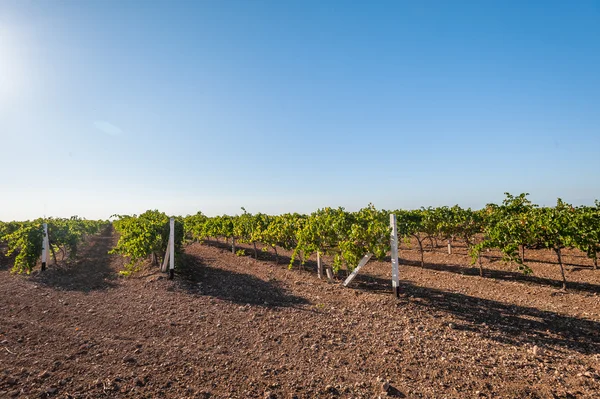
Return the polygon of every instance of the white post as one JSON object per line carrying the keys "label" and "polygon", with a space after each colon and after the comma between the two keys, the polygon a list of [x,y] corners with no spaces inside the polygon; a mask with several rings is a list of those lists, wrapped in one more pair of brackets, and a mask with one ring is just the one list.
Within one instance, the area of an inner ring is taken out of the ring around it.
{"label": "white post", "polygon": [[347,286],[354,279],[362,267],[367,264],[368,260],[369,261],[373,254],[371,253],[367,253],[361,260],[358,265],[354,270],[347,278],[342,285]]}
{"label": "white post", "polygon": [[320,256],[320,254],[317,250],[317,268],[318,278],[321,279],[323,274],[323,269]]}
{"label": "white post", "polygon": [[391,252],[392,274],[392,285],[395,297],[399,297],[399,276],[398,253],[398,241],[397,222],[395,214],[390,214],[390,224],[392,229],[391,236]]}
{"label": "white post", "polygon": [[449,237],[448,242],[448,254],[452,254],[451,240]]}
{"label": "white post", "polygon": [[165,254],[161,268],[161,272],[166,272],[170,257],[170,241],[167,246],[166,252]]}
{"label": "white post", "polygon": [[333,280],[333,272],[331,267],[329,266],[328,266],[325,268],[328,280]]}
{"label": "white post", "polygon": [[174,275],[175,259],[174,234],[175,236],[175,220],[172,216],[170,219],[170,234],[169,238],[170,262],[170,266],[169,279],[173,279]]}
{"label": "white post", "polygon": [[48,233],[47,223],[43,223],[43,231],[42,248],[42,252],[41,263],[42,261],[41,269],[43,272],[46,268],[48,255],[49,244]]}

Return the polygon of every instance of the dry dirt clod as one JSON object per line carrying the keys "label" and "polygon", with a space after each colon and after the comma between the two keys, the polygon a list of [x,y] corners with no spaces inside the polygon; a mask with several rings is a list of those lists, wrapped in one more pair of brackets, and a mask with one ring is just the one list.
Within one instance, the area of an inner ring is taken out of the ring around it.
{"label": "dry dirt clod", "polygon": [[127,355],[122,358],[123,362],[128,363],[135,363],[136,361],[136,360],[133,356],[129,355]]}

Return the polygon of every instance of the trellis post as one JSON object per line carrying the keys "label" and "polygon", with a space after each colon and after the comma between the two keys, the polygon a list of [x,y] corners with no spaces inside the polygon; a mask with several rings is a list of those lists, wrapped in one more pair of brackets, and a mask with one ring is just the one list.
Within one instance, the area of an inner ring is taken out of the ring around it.
{"label": "trellis post", "polygon": [[167,270],[167,265],[169,265],[169,279],[174,279],[175,257],[174,237],[175,229],[175,219],[171,216],[169,223],[170,230],[169,231],[169,239],[166,251],[161,269],[161,271],[166,272]]}
{"label": "trellis post", "polygon": [[48,232],[48,228],[47,223],[43,223],[43,235],[42,244],[41,269],[42,271],[46,270],[48,254],[49,245]]}
{"label": "trellis post", "polygon": [[390,224],[392,229],[391,238],[391,252],[392,274],[392,285],[394,294],[398,299],[399,295],[399,276],[398,253],[398,243],[397,220],[395,214],[390,214]]}
{"label": "trellis post", "polygon": [[321,279],[323,274],[323,269],[321,261],[320,253],[321,252],[317,251],[317,270],[318,278]]}

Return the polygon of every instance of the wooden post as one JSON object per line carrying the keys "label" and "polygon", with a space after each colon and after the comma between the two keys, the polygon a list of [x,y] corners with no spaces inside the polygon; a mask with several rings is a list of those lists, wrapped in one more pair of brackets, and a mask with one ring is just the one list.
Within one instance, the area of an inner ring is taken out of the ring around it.
{"label": "wooden post", "polygon": [[333,272],[331,267],[329,266],[328,266],[325,268],[328,280],[333,280]]}
{"label": "wooden post", "polygon": [[398,241],[397,222],[395,214],[390,214],[390,224],[392,229],[391,236],[391,252],[392,274],[392,285],[394,294],[398,298],[399,296],[399,276],[398,253]]}
{"label": "wooden post", "polygon": [[175,233],[175,220],[172,216],[170,219],[170,233],[169,237],[170,263],[169,280],[174,278],[175,258],[175,249],[174,245]]}
{"label": "wooden post", "polygon": [[166,251],[161,268],[162,273],[167,271],[167,266],[169,261],[170,255],[170,243],[168,243]]}
{"label": "wooden post", "polygon": [[317,250],[317,268],[318,278],[321,279],[322,279],[323,271],[322,263],[321,262],[320,254]]}
{"label": "wooden post", "polygon": [[49,243],[48,232],[47,223],[43,223],[43,233],[42,246],[41,269],[42,271],[46,270],[47,261],[48,255]]}
{"label": "wooden post", "polygon": [[367,253],[361,260],[358,265],[354,270],[347,278],[342,285],[347,286],[354,279],[362,267],[369,261],[373,254],[371,253]]}
{"label": "wooden post", "polygon": [[452,254],[452,252],[451,239],[448,239],[448,254]]}

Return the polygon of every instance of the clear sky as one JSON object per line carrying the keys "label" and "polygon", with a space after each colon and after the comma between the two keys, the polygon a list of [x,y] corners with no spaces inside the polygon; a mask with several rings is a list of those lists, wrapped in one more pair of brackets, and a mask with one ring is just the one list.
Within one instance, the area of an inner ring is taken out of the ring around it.
{"label": "clear sky", "polygon": [[529,192],[533,201],[549,206],[559,197],[576,204],[592,204],[600,195],[600,1],[399,1],[251,1],[100,1],[0,0],[0,220],[77,215],[90,218],[106,218],[115,213],[139,213],[154,207],[172,214],[203,213],[238,213],[242,205],[251,212],[309,212],[323,206],[344,206],[352,211],[371,202],[383,209],[457,204],[479,208],[486,203],[502,201],[504,192]]}

